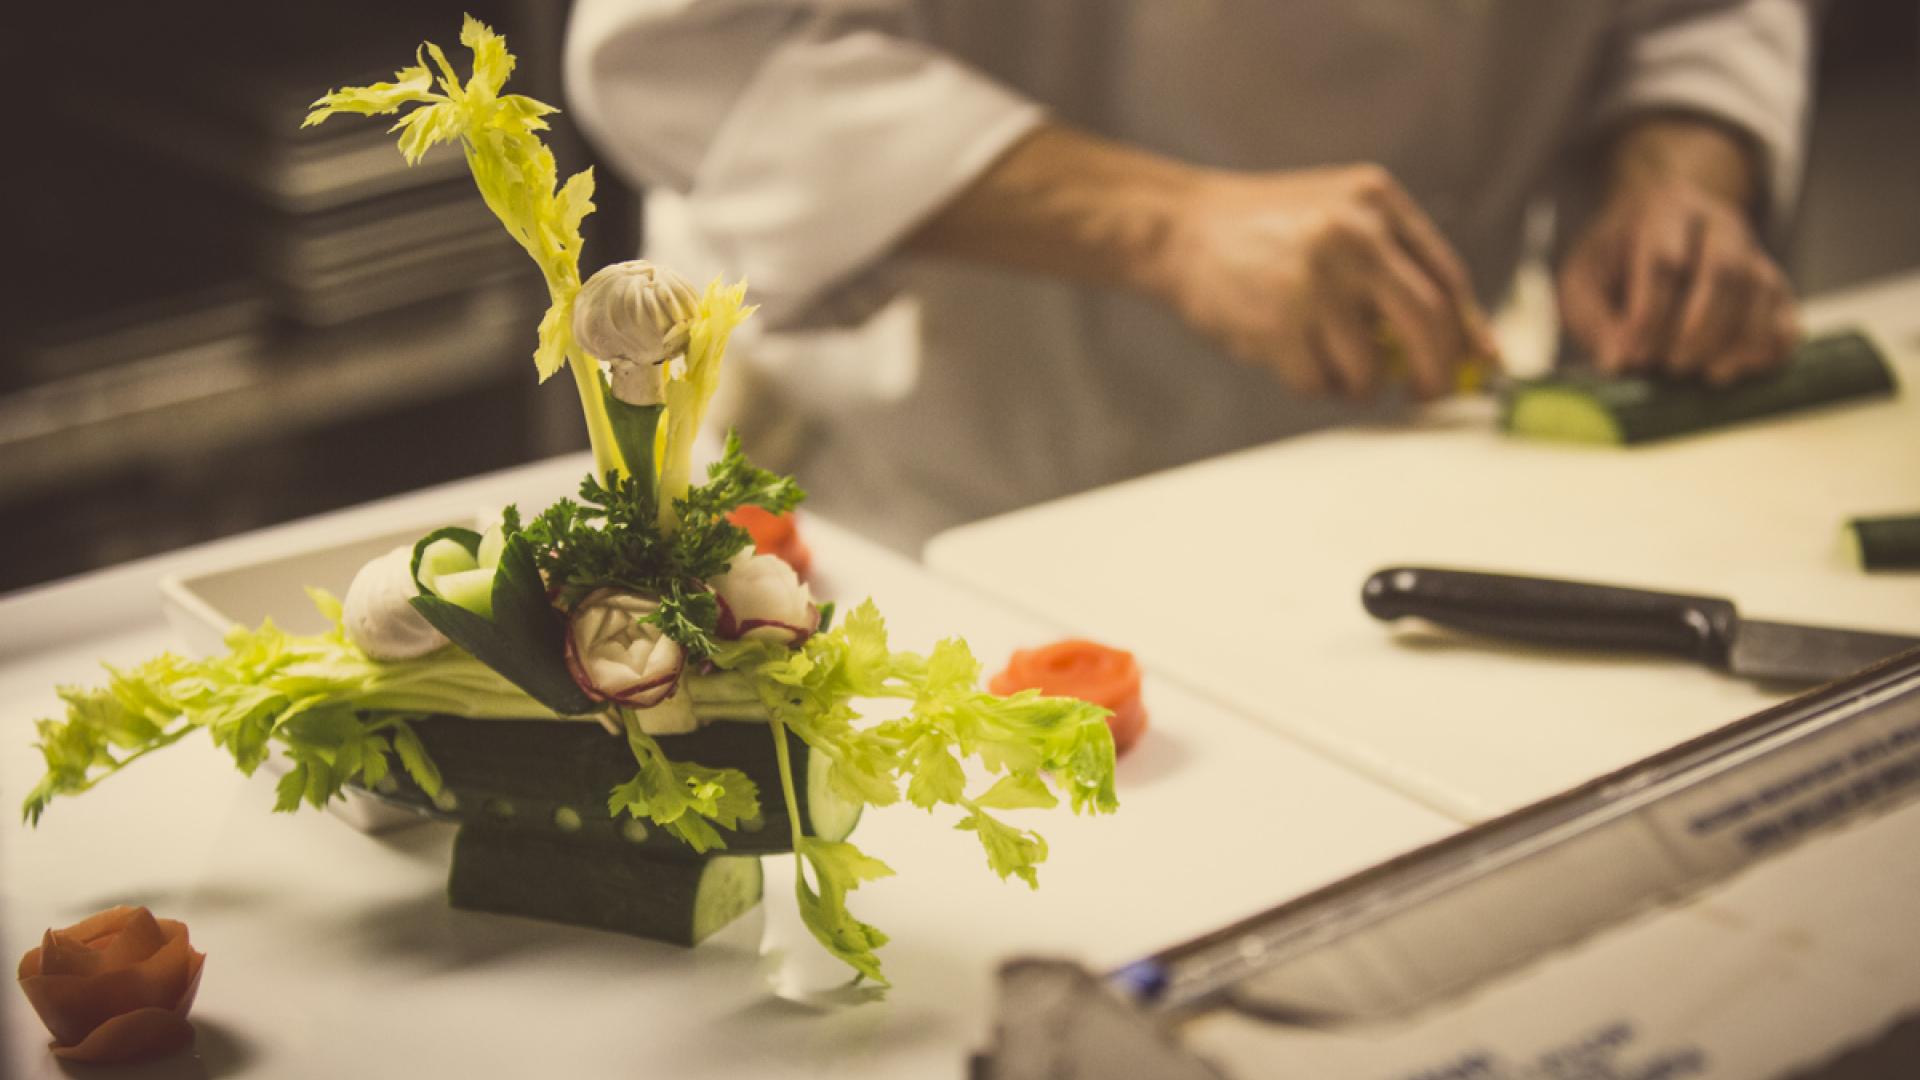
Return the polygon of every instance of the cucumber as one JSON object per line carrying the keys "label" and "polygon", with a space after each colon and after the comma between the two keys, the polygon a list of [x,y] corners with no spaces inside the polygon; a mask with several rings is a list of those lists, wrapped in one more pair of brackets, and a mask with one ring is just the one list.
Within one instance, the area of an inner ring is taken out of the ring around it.
{"label": "cucumber", "polygon": [[802,810],[807,834],[831,841],[845,840],[852,832],[860,820],[864,803],[845,799],[831,789],[829,777],[832,761],[825,754],[810,754],[802,777],[804,781],[800,789],[803,799]]}
{"label": "cucumber", "polygon": [[1868,570],[1920,569],[1920,514],[1857,518],[1847,524],[1857,547],[1861,566]]}
{"label": "cucumber", "polygon": [[1514,384],[1502,397],[1501,427],[1520,437],[1593,444],[1630,445],[1708,430],[1773,415],[1862,398],[1891,395],[1898,389],[1888,364],[1870,340],[1854,331],[1811,338],[1801,344],[1783,369],[1772,375],[1723,389],[1644,378],[1605,379],[1588,372]]}
{"label": "cucumber", "polygon": [[760,858],[743,856],[718,856],[707,860],[695,892],[691,944],[698,944],[756,906],[764,896],[764,869]]}
{"label": "cucumber", "polygon": [[479,565],[472,551],[453,538],[440,538],[432,541],[420,552],[416,573],[421,582],[431,586],[442,576],[473,570]]}
{"label": "cucumber", "polygon": [[641,851],[567,841],[468,823],[457,833],[448,887],[449,901],[458,908],[524,916],[625,933],[685,946],[694,946],[754,907],[762,897],[764,882],[759,858],[723,855],[694,861],[651,859]]}
{"label": "cucumber", "polygon": [[479,567],[490,569],[497,567],[505,542],[504,533],[500,525],[494,525],[483,534],[475,552],[475,558]]}
{"label": "cucumber", "polygon": [[474,569],[442,573],[430,579],[434,594],[478,615],[490,618],[492,614],[492,589],[495,577],[495,569],[482,567]]}
{"label": "cucumber", "polygon": [[769,717],[751,678],[735,672],[718,671],[707,674],[689,674],[683,676],[683,690],[687,693],[696,713],[703,721],[726,720],[751,720],[764,721]]}
{"label": "cucumber", "polygon": [[[625,742],[590,721],[482,720],[429,716],[411,725],[443,776],[442,798],[431,799],[401,772],[390,774],[392,790],[374,794],[436,816],[528,836],[600,845],[661,860],[692,861],[701,856],[664,830],[607,810],[609,791],[630,779],[637,767]],[[763,720],[721,721],[689,734],[659,737],[661,747],[673,760],[740,769],[756,784],[761,816],[735,830],[719,829],[729,855],[791,852],[793,824],[786,811],[770,729]],[[857,823],[861,809],[831,791],[824,761],[816,762],[807,744],[789,731],[788,746],[802,802],[802,829],[830,840],[844,839]]]}

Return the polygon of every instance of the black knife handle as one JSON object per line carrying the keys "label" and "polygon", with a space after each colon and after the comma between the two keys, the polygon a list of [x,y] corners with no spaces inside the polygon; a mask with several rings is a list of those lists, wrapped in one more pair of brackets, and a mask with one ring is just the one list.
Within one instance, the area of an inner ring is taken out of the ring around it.
{"label": "black knife handle", "polygon": [[1656,592],[1551,579],[1415,567],[1381,569],[1369,577],[1363,588],[1362,603],[1370,614],[1385,621],[1414,616],[1450,628],[1511,639],[1577,647],[1653,652],[1684,657],[1725,668],[1738,617],[1734,604],[1724,599]]}

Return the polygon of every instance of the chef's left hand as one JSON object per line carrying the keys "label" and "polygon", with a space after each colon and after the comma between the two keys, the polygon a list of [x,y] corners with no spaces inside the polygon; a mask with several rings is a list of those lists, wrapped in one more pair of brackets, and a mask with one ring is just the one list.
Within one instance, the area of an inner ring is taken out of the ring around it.
{"label": "chef's left hand", "polygon": [[1646,371],[1722,385],[1781,366],[1799,335],[1797,311],[1786,277],[1761,245],[1742,211],[1722,198],[1682,179],[1617,188],[1572,248],[1559,273],[1559,295],[1563,321],[1575,342],[1585,347],[1601,372],[1612,375]]}

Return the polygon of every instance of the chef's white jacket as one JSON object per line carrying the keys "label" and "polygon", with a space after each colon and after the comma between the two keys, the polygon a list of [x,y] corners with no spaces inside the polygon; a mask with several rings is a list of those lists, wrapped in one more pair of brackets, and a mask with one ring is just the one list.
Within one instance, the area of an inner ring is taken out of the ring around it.
{"label": "chef's white jacket", "polygon": [[[1497,298],[1518,258],[1526,204],[1592,175],[1595,136],[1628,114],[1671,109],[1712,116],[1747,134],[1764,165],[1767,212],[1777,222],[1795,198],[1812,52],[1810,0],[715,0],[579,0],[566,44],[568,106],[609,162],[647,192],[647,254],[694,277],[745,277],[762,309],[762,330],[738,348],[761,391],[743,417],[803,433],[791,466],[826,513],[905,548],[946,525],[1329,423],[1379,417],[1394,408],[1294,399],[1267,373],[1238,365],[1138,296],[991,269],[900,257],[900,240],[1048,115],[1187,162],[1254,170],[1369,161],[1385,165],[1433,217],[1467,261],[1482,297]],[[1217,508],[1169,508],[1195,515],[1197,537]]]}

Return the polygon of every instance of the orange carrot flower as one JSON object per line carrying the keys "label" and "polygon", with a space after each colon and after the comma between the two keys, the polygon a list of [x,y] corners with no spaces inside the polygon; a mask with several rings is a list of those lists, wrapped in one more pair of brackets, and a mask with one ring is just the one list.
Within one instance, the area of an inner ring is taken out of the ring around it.
{"label": "orange carrot flower", "polygon": [[205,955],[191,948],[184,923],[156,918],[144,907],[122,906],[103,911],[63,930],[48,929],[41,946],[28,951],[19,963],[18,978],[27,998],[55,1039],[49,1046],[57,1057],[84,1062],[127,1062],[156,1058],[190,1045],[194,1032],[187,1019],[199,982]]}
{"label": "orange carrot flower", "polygon": [[758,506],[744,505],[728,513],[728,520],[733,524],[746,530],[751,537],[757,553],[775,555],[790,565],[802,580],[806,580],[811,564],[811,550],[799,536],[794,515],[791,511],[777,516]]}
{"label": "orange carrot flower", "polygon": [[1141,699],[1142,675],[1133,654],[1085,639],[1069,639],[1034,648],[1015,651],[1007,667],[991,679],[988,687],[994,694],[1007,695],[1026,689],[1039,689],[1043,695],[1078,698],[1111,710],[1108,722],[1117,755],[1127,751],[1147,729],[1147,715]]}

